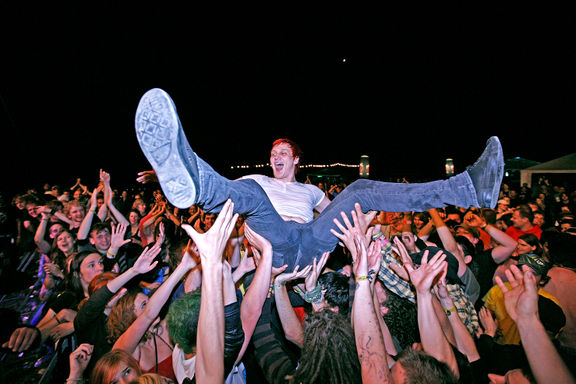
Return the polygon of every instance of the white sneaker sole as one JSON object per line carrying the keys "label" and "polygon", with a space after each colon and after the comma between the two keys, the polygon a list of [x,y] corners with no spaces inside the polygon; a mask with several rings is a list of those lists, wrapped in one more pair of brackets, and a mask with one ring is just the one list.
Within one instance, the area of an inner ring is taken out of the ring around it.
{"label": "white sneaker sole", "polygon": [[157,88],[148,91],[142,96],[137,109],[135,120],[136,135],[141,148],[156,174],[164,194],[171,204],[181,209],[185,209],[195,204],[196,190],[195,185],[178,150],[178,135],[181,128],[174,104],[168,94],[162,90]]}

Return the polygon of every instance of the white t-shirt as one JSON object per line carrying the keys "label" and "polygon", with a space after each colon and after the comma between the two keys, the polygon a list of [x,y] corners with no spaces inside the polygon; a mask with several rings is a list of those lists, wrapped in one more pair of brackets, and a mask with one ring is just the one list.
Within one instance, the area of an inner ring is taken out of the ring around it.
{"label": "white t-shirt", "polygon": [[314,185],[297,182],[283,182],[271,177],[256,174],[242,177],[253,179],[263,188],[272,204],[280,215],[300,218],[306,222],[311,222],[314,218],[314,208],[319,205],[325,196],[324,192]]}

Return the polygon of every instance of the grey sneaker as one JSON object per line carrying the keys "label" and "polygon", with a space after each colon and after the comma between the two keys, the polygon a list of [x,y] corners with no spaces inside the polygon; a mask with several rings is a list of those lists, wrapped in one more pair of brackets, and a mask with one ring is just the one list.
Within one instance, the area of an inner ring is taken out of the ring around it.
{"label": "grey sneaker", "polygon": [[[168,94],[163,90],[156,88],[150,90],[143,95],[138,106],[135,119],[136,134],[140,146],[144,154],[150,163],[156,174],[164,194],[170,203],[178,208],[185,209],[193,205],[199,192],[198,187],[198,170],[195,160],[195,156],[189,156],[184,151],[184,147],[189,146],[185,138],[174,103]],[[192,152],[190,148],[188,152]]]}
{"label": "grey sneaker", "polygon": [[478,202],[481,207],[494,208],[499,198],[499,194],[504,172],[504,161],[502,148],[498,137],[494,136],[488,139],[486,147],[484,151],[477,161],[466,169],[471,179],[477,194]]}

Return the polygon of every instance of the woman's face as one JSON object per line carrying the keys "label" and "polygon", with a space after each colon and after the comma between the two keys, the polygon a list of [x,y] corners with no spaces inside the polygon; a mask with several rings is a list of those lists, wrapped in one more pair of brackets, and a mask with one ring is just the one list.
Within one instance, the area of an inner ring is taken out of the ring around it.
{"label": "woman's face", "polygon": [[520,255],[532,253],[535,251],[536,247],[530,245],[525,241],[521,239],[518,239],[517,247],[516,250],[518,255]]}
{"label": "woman's face", "polygon": [[64,231],[64,227],[63,225],[59,223],[54,223],[56,224],[52,224],[49,229],[49,236],[51,239],[55,239],[56,238]]}
{"label": "woman's face", "polygon": [[102,256],[98,253],[92,253],[85,258],[82,262],[80,266],[80,275],[81,279],[85,284],[89,284],[92,280],[92,279],[103,271],[103,265]]}
{"label": "woman's face", "polygon": [[65,255],[69,255],[74,248],[75,242],[75,238],[68,232],[63,232],[58,235],[57,240],[57,246]]}
{"label": "woman's face", "polygon": [[138,224],[140,220],[140,216],[135,212],[130,212],[129,215],[129,220],[130,224],[135,225],[133,224]]}
{"label": "woman's face", "polygon": [[110,382],[110,384],[127,384],[132,382],[138,379],[138,374],[130,367],[127,364],[122,362],[118,365],[118,370]]}
{"label": "woman's face", "polygon": [[134,312],[137,317],[143,312],[147,305],[149,300],[148,296],[142,293],[138,293],[135,298],[134,301]]}

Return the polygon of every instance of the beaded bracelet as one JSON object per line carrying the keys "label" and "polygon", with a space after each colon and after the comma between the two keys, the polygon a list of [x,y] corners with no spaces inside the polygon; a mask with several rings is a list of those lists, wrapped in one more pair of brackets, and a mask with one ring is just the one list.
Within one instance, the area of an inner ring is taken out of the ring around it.
{"label": "beaded bracelet", "polygon": [[323,300],[322,299],[322,294],[321,290],[322,290],[320,285],[315,285],[317,286],[313,289],[304,293],[304,297],[303,298],[306,302],[311,303],[318,303]]}
{"label": "beaded bracelet", "polygon": [[360,275],[362,276],[356,276],[355,281],[357,282],[367,280],[369,280],[368,276],[364,275]]}

